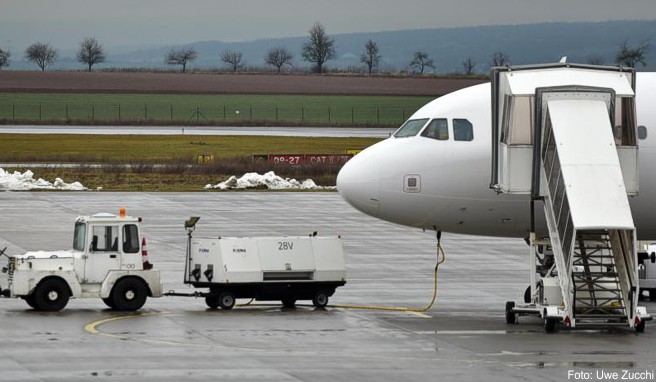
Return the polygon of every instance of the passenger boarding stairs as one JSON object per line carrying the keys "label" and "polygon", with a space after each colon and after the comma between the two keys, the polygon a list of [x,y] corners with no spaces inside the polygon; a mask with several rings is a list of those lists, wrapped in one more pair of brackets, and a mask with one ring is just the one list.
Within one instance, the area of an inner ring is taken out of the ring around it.
{"label": "passenger boarding stairs", "polygon": [[610,122],[608,104],[601,99],[581,99],[580,94],[571,93],[546,102],[546,116],[544,120],[541,159],[546,192],[544,196],[544,211],[560,280],[566,322],[572,326],[591,324],[619,324],[633,326],[636,314],[637,290],[637,276],[635,231],[614,138]]}
{"label": "passenger boarding stairs", "polygon": [[[530,195],[530,226],[526,228],[532,253],[529,258],[531,286],[524,305],[506,304],[506,318],[509,323],[515,322],[515,315],[536,314],[544,318],[547,331],[553,330],[556,321],[561,321],[572,327],[582,325],[625,325],[644,331],[644,321],[651,319],[644,308],[637,306],[638,297],[637,236],[629,204],[629,195],[638,195],[638,166],[637,127],[635,115],[635,73],[632,69],[560,63],[556,64],[492,68],[492,173],[490,187],[499,194]],[[541,264],[548,264],[534,249],[545,244],[552,246],[546,253],[552,253],[557,272],[542,273],[536,265],[536,255]],[[544,222],[536,209],[541,203],[544,211]]]}

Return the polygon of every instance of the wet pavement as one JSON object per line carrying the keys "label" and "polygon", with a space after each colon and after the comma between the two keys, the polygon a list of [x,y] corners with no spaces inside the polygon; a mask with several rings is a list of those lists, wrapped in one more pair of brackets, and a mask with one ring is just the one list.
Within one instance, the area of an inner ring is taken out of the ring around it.
{"label": "wet pavement", "polygon": [[[522,317],[517,325],[506,325],[504,315],[505,300],[520,300],[528,281],[525,243],[521,240],[444,234],[442,239],[447,261],[440,267],[437,303],[425,313],[395,312],[335,308],[319,309],[303,304],[294,310],[256,303],[230,311],[208,310],[202,299],[170,297],[149,300],[139,316],[108,311],[102,301],[94,299],[73,300],[59,313],[33,312],[22,300],[0,299],[0,381],[175,380],[252,381],[442,381],[575,380],[576,372],[595,381],[599,372],[650,372],[656,368],[656,343],[650,322],[644,335],[628,330],[558,330],[555,334],[545,335],[540,319]],[[150,259],[161,271],[165,290],[192,292],[182,281],[186,234],[182,224],[188,216],[200,215],[196,236],[305,235],[317,230],[321,236],[341,234],[347,256],[348,285],[339,288],[329,303],[418,307],[426,305],[432,293],[435,252],[434,234],[382,222],[355,211],[343,202],[337,193],[243,192],[221,193],[126,193],[0,192],[0,249],[6,245],[11,255],[25,250],[70,248],[74,217],[99,212],[115,212],[125,206],[130,215],[143,217],[142,230],[147,237]],[[650,312],[656,312],[656,303],[644,302]],[[6,287],[6,275],[1,274],[0,283]]]}

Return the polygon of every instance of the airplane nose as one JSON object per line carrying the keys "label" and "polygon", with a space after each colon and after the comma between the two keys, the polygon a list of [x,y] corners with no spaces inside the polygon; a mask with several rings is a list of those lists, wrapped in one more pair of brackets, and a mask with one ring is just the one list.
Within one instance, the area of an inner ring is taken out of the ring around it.
{"label": "airplane nose", "polygon": [[355,208],[371,216],[377,216],[379,211],[380,191],[380,165],[375,155],[372,150],[366,149],[349,160],[342,168],[338,174],[337,179],[337,188],[342,198]]}

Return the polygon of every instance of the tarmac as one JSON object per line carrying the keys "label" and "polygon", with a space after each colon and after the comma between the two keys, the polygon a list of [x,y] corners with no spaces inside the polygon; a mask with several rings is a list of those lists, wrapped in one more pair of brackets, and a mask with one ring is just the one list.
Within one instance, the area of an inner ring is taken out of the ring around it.
{"label": "tarmac", "polygon": [[[655,332],[648,323],[645,333],[637,334],[631,329],[576,330],[560,327],[555,334],[544,333],[542,320],[522,316],[517,324],[505,324],[504,309],[506,300],[520,300],[528,283],[527,247],[522,240],[445,234],[441,237],[447,260],[440,266],[436,304],[424,313],[334,308],[317,309],[303,302],[295,309],[283,309],[280,305],[255,303],[228,311],[208,309],[202,299],[175,297],[150,298],[139,315],[113,312],[97,299],[71,300],[65,310],[55,313],[36,312],[20,299],[0,299],[0,381],[77,381],[100,380],[144,381],[416,381],[601,380],[616,371],[620,380],[625,369],[639,380],[655,380],[656,358]],[[344,304],[423,307],[431,300],[436,241],[434,233],[399,226],[373,219],[349,207],[336,192],[214,192],[178,193],[41,192],[0,192],[0,249],[7,245],[9,255],[29,250],[50,250],[71,248],[74,218],[103,211],[115,213],[124,206],[129,215],[143,217],[142,231],[147,237],[150,261],[161,271],[165,290],[192,292],[182,281],[186,238],[183,221],[191,215],[201,216],[195,235],[205,236],[305,235],[317,230],[320,235],[341,235],[347,257],[347,284],[336,291],[329,304]],[[645,301],[648,311],[656,313],[656,302]],[[0,274],[0,285],[7,287],[6,274]]]}

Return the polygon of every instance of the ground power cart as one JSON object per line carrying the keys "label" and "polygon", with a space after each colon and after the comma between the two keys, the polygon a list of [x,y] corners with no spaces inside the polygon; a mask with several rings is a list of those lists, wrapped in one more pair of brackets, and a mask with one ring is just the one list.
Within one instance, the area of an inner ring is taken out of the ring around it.
{"label": "ground power cart", "polygon": [[233,309],[236,299],[244,298],[260,301],[281,301],[284,307],[294,307],[298,300],[311,300],[315,307],[325,307],[338,286],[345,285],[346,275],[344,254],[340,237],[317,237],[316,233],[301,237],[221,237],[207,238],[193,237],[192,233],[199,218],[193,217],[184,222],[188,235],[184,282],[198,288],[209,288],[209,292],[196,293],[204,298],[210,308]]}

